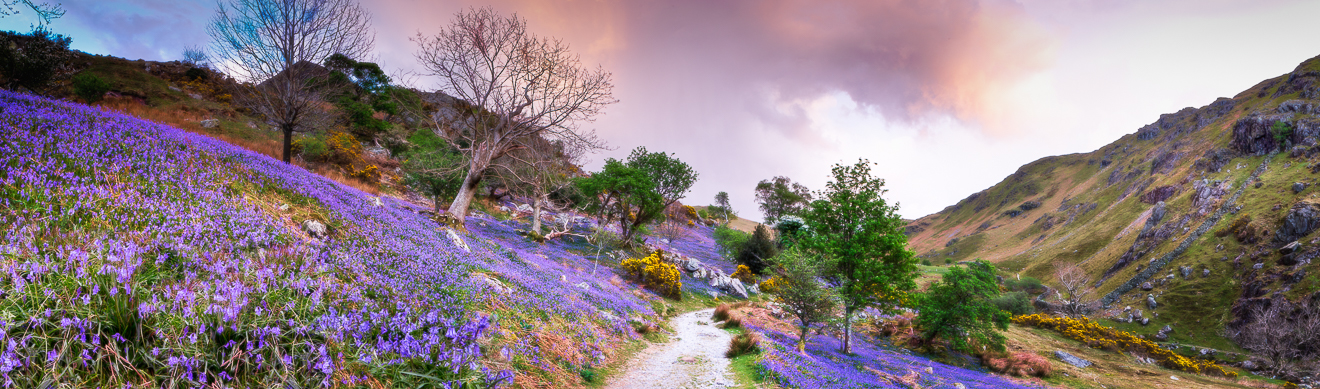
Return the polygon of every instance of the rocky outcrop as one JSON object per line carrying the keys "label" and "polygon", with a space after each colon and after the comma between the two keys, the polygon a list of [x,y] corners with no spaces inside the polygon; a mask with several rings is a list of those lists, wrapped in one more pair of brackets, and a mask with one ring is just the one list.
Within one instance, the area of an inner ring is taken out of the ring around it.
{"label": "rocky outcrop", "polygon": [[1298,202],[1291,207],[1288,214],[1283,219],[1280,227],[1276,232],[1274,240],[1280,244],[1295,241],[1309,234],[1316,229],[1320,227],[1320,200],[1314,199],[1305,199]]}
{"label": "rocky outcrop", "polygon": [[1175,185],[1167,185],[1154,188],[1142,194],[1139,199],[1142,202],[1149,204],[1154,204],[1165,201],[1180,192],[1181,188]]}
{"label": "rocky outcrop", "polygon": [[1234,158],[1238,155],[1232,149],[1219,148],[1206,151],[1198,160],[1193,163],[1196,169],[1208,172],[1218,172]]}
{"label": "rocky outcrop", "polygon": [[[1271,114],[1269,115],[1253,115],[1238,120],[1234,125],[1232,131],[1232,138],[1229,147],[1241,153],[1258,155],[1280,149],[1272,129],[1275,122],[1284,122],[1295,128],[1295,124],[1291,123],[1291,114]],[[1300,140],[1299,131],[1293,131],[1290,137],[1284,140],[1294,143]]]}

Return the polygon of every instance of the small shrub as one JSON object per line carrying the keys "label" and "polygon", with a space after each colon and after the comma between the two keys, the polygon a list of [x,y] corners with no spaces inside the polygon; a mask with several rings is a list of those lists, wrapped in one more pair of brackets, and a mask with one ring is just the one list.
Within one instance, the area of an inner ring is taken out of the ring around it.
{"label": "small shrub", "polygon": [[728,319],[733,308],[728,304],[721,304],[715,308],[712,318],[716,321],[724,321]]}
{"label": "small shrub", "polygon": [[932,264],[930,260],[928,259],[923,259],[921,263],[926,266],[932,266]]}
{"label": "small shrub", "polygon": [[759,288],[762,293],[772,294],[776,294],[781,290],[779,285],[782,281],[776,276],[763,281],[759,284]]}
{"label": "small shrub", "polygon": [[293,142],[292,147],[296,153],[300,154],[304,160],[311,162],[323,162],[328,158],[330,151],[328,145],[321,138],[314,136],[307,136],[299,139]]}
{"label": "small shrub", "polygon": [[734,314],[731,314],[719,327],[727,329],[734,328],[742,328],[742,316]]}
{"label": "small shrub", "polygon": [[1033,277],[1021,277],[1020,279],[1014,278],[1005,279],[1003,283],[1004,286],[1008,291],[1033,293],[1037,293],[1044,290],[1044,285],[1040,280]]}
{"label": "small shrub", "polygon": [[22,34],[10,31],[0,32],[0,85],[11,90],[22,88],[38,93],[43,93],[54,80],[66,76],[74,54],[69,48],[71,38],[58,34],[54,34],[41,26],[30,34]]}
{"label": "small shrub", "polygon": [[90,104],[100,101],[103,97],[111,88],[109,83],[94,74],[83,72],[73,77],[72,82],[74,93],[85,102]]}
{"label": "small shrub", "polygon": [[1016,316],[1034,313],[1034,308],[1027,293],[1019,291],[1006,293],[992,299],[990,302],[1000,309]]}
{"label": "small shrub", "polygon": [[207,80],[210,74],[204,69],[196,67],[193,67],[184,72],[184,77],[189,81],[198,81]]}
{"label": "small shrub", "polygon": [[751,285],[756,283],[756,277],[752,274],[750,269],[747,265],[738,265],[736,270],[731,276],[732,278],[737,279],[747,285]]}
{"label": "small shrub", "polygon": [[759,352],[759,336],[754,333],[747,332],[736,336],[730,340],[729,349],[725,355],[729,358],[734,358],[740,356]]}

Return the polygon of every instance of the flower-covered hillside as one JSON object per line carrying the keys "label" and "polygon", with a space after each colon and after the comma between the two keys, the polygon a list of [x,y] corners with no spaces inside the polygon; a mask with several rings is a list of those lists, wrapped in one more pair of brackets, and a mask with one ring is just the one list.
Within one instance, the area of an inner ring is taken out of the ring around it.
{"label": "flower-covered hillside", "polygon": [[284,386],[401,387],[520,384],[566,384],[555,371],[590,368],[608,357],[613,343],[633,336],[629,320],[648,321],[650,306],[634,294],[576,269],[591,261],[557,246],[502,248],[499,223],[473,218],[473,235],[454,234],[420,214],[414,205],[387,197],[377,198],[288,165],[211,138],[95,108],[0,91],[0,224],[0,349],[0,387],[34,387],[50,382],[57,386],[260,387]]}

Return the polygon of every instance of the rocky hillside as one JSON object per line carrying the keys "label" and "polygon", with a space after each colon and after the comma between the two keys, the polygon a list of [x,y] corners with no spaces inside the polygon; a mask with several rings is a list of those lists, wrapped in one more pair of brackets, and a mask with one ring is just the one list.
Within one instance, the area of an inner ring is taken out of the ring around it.
{"label": "rocky hillside", "polygon": [[[1091,279],[1088,297],[1100,301],[1094,314],[1120,319],[1120,326],[1154,336],[1160,333],[1172,341],[1234,351],[1238,348],[1223,335],[1240,321],[1247,308],[1279,298],[1299,299],[1320,289],[1311,261],[1320,255],[1320,197],[1315,186],[1320,170],[1320,60],[1319,56],[1302,63],[1294,71],[1260,83],[1231,98],[1219,98],[1200,108],[1189,107],[1167,115],[1093,152],[1049,157],[1027,164],[995,186],[973,194],[939,212],[912,221],[906,228],[914,251],[936,264],[981,258],[994,262],[1014,276],[1033,276],[1057,287],[1053,274],[1056,264],[1078,263]],[[1129,307],[1144,310],[1135,320]]]}

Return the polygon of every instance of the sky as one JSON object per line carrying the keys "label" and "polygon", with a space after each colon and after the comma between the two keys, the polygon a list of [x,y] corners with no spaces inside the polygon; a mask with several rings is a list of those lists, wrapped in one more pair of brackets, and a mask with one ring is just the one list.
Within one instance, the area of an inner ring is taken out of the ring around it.
{"label": "sky", "polygon": [[[1284,74],[1320,52],[1312,25],[1320,2],[1266,0],[442,0],[362,0],[375,27],[375,61],[395,74],[424,73],[414,57],[417,46],[409,37],[434,35],[450,23],[456,12],[483,6],[525,18],[532,34],[563,39],[587,66],[611,71],[617,103],[580,128],[596,131],[613,149],[589,156],[588,170],[598,169],[606,158],[623,158],[635,147],[668,152],[693,166],[700,178],[683,203],[695,205],[711,204],[717,191],[727,191],[738,214],[759,220],[753,188],[760,181],[781,175],[819,191],[829,179],[830,166],[866,159],[877,164],[872,173],[886,180],[887,197],[907,219],[931,214],[998,182],[1024,164],[1048,156],[1092,151],[1184,107],[1203,107],[1219,97],[1230,97],[1265,79]],[[62,0],[66,15],[50,27],[73,38],[73,49],[134,59],[176,60],[187,46],[207,46],[206,26],[216,9],[215,1],[168,0]],[[0,19],[0,29],[26,31],[34,21],[28,12]],[[434,91],[438,80],[421,74],[408,83]]]}

